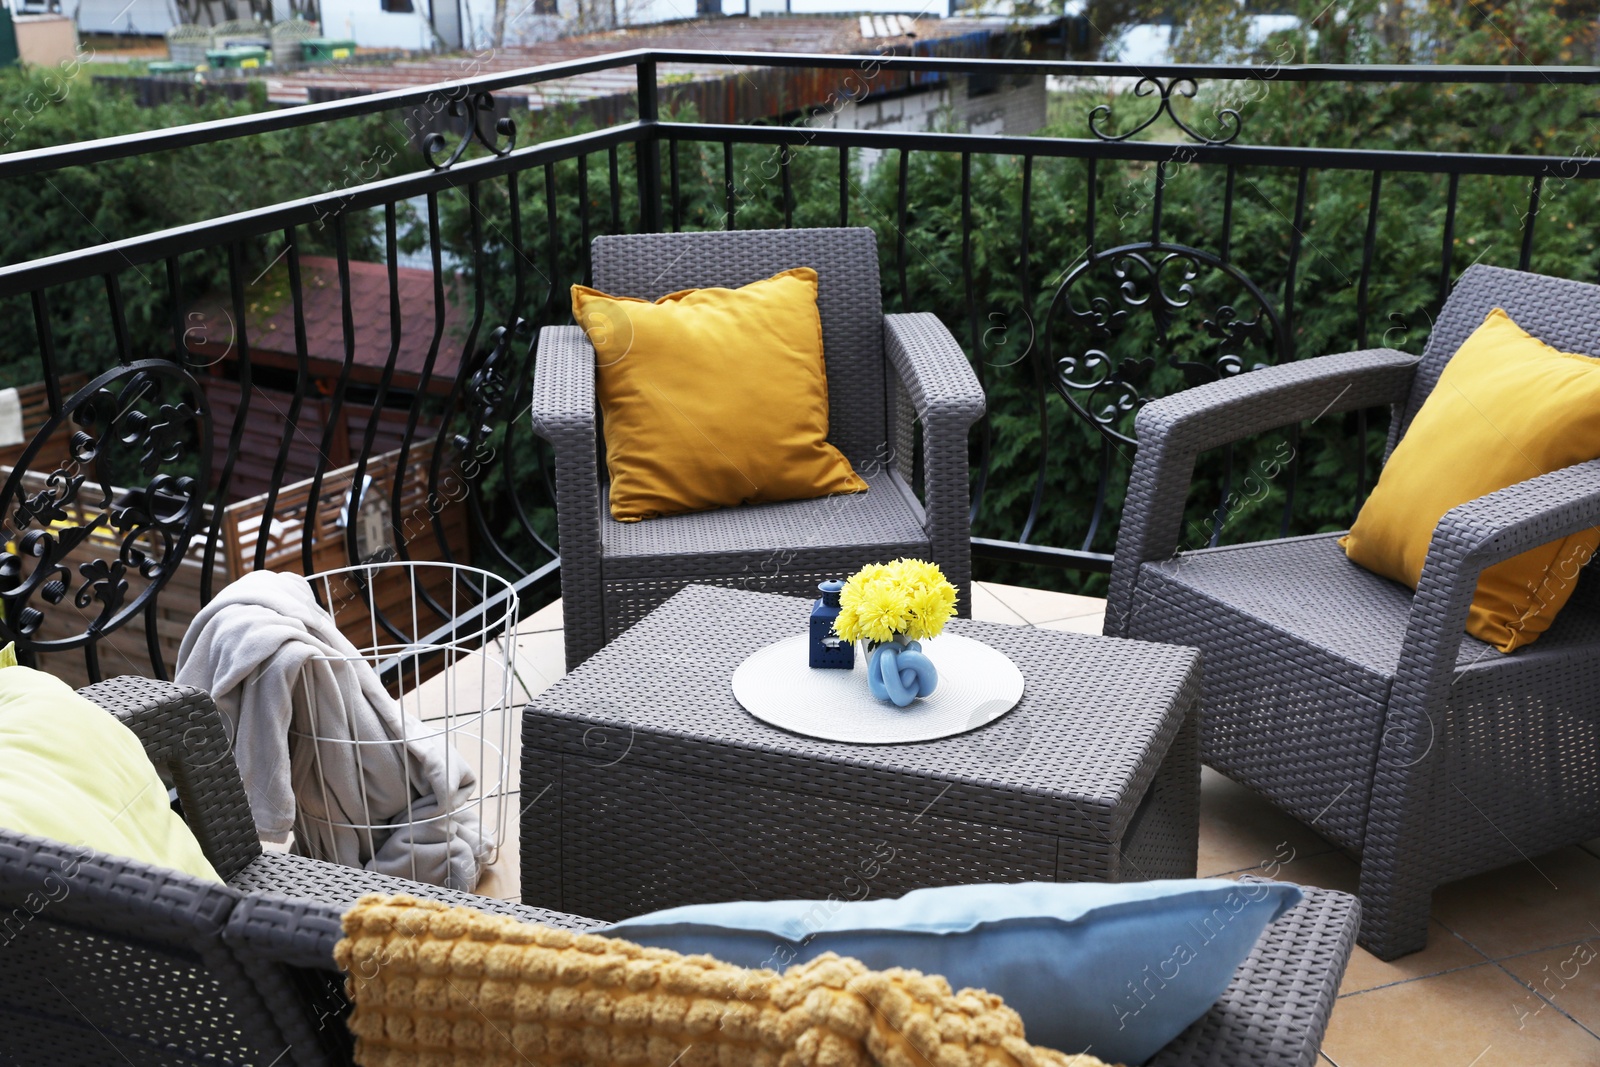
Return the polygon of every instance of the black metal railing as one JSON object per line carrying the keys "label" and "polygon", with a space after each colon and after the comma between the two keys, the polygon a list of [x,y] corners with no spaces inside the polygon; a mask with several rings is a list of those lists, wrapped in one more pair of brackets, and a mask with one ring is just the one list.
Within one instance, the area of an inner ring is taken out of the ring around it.
{"label": "black metal railing", "polygon": [[[1576,93],[1600,83],[1597,68],[1168,65],[1134,70],[1102,63],[637,51],[455,82],[0,157],[0,182],[369,115],[395,115],[415,145],[415,169],[312,196],[0,267],[0,317],[34,340],[13,376],[42,390],[37,417],[0,495],[8,541],[0,558],[0,637],[54,668],[77,656],[87,677],[135,670],[166,676],[183,622],[225,582],[250,569],[286,566],[307,572],[376,557],[472,560],[513,576],[526,596],[552,596],[557,570],[549,463],[527,419],[535,330],[567,319],[565,285],[588,279],[588,242],[598,233],[760,225],[870,224],[879,232],[886,307],[939,312],[968,349],[992,402],[973,438],[974,550],[997,575],[1042,566],[1092,574],[1107,571],[1135,411],[1151,397],[1261,365],[1384,340],[1416,350],[1456,274],[1473,258],[1460,235],[1498,225],[1515,267],[1541,268],[1541,241],[1595,239],[1600,214],[1547,224],[1552,185],[1591,192],[1600,164],[1593,156],[1262,143],[1294,132],[1263,129],[1225,93],[1205,112],[1202,85],[1497,87]],[[837,99],[853,105],[949,79],[1136,77],[1135,91],[1078,115],[1082,136],[1024,136],[832,128],[779,115],[766,124],[713,125],[678,112],[660,68],[672,62],[840,71]],[[1384,415],[1361,414],[1210,456],[1198,482],[1192,543],[1347,522],[1381,460]],[[637,120],[517,147],[515,125],[493,119],[495,91],[626,66],[637,69]],[[1310,476],[1339,482],[1333,504],[1300,489]],[[1464,181],[1474,209],[1496,217],[1462,219]],[[455,142],[437,133],[441,118],[459,119]],[[421,590],[444,626],[440,590]]]}

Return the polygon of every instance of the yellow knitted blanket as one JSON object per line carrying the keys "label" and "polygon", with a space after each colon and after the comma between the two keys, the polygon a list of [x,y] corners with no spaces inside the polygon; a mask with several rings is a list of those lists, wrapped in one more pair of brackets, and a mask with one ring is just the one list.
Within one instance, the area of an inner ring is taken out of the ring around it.
{"label": "yellow knitted blanket", "polygon": [[357,1063],[372,1067],[796,1067],[1104,1067],[1099,1060],[1030,1046],[1019,1017],[996,996],[974,989],[953,994],[946,979],[905,970],[871,971],[858,961],[830,954],[784,972],[743,969],[703,956],[690,957],[613,938],[578,934],[406,896],[368,895],[346,913],[335,957],[348,976]]}

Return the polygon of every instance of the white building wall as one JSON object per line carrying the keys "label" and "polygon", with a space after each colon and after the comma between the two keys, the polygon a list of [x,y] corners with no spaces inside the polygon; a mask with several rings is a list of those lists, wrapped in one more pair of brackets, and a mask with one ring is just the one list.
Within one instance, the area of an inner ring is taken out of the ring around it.
{"label": "white building wall", "polygon": [[[60,0],[61,13],[74,20],[80,33],[160,36],[179,23],[177,8],[168,0]],[[215,25],[227,20],[221,3],[211,0],[209,25]],[[275,21],[290,18],[292,14],[286,0],[274,0]]]}
{"label": "white building wall", "polygon": [[433,47],[433,35],[428,22],[428,5],[432,2],[454,3],[454,0],[413,0],[415,10],[411,12],[385,12],[379,0],[320,0],[322,32],[325,36],[354,40],[359,47],[370,48],[418,50]]}
{"label": "white building wall", "polygon": [[174,14],[167,0],[62,0],[61,12],[76,21],[80,32],[111,34],[160,34],[175,24]]}
{"label": "white building wall", "polygon": [[[1022,136],[1036,132],[1048,121],[1048,98],[1045,79],[1034,77],[1016,85],[1004,79],[990,92],[969,96],[967,78],[957,78],[936,89],[844,103],[837,111],[825,111],[812,116],[809,122],[812,127],[867,130],[934,131],[940,130],[980,134]],[[861,149],[859,155],[868,171],[885,155],[881,149]]]}

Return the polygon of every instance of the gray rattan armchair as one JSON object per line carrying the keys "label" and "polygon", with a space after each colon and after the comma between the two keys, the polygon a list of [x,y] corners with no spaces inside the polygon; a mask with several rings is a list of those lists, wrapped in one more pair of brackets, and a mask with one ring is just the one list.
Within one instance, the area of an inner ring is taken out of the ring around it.
{"label": "gray rattan armchair", "polygon": [[1600,599],[1588,574],[1554,625],[1534,644],[1506,656],[1463,633],[1467,611],[1482,569],[1537,546],[1600,524],[1600,461],[1546,474],[1455,508],[1438,523],[1416,593],[1349,563],[1330,534],[1178,553],[1182,513],[1197,454],[1243,437],[1339,411],[1392,404],[1391,452],[1460,344],[1497,305],[1533,334],[1562,350],[1600,356],[1600,287],[1478,265],[1466,270],[1442,311],[1421,360],[1386,348],[1335,355],[1255,371],[1151,403],[1137,418],[1138,448],[1116,550],[1106,621],[1107,634],[1193,645],[1204,650],[1201,758],[1360,857],[1361,944],[1385,959],[1425,947],[1432,890],[1441,884],[1600,834],[1595,752],[1600,745]]}
{"label": "gray rattan armchair", "polygon": [[[594,284],[603,291],[652,299],[687,287],[737,287],[796,266],[816,268],[829,387],[830,441],[843,452],[871,487],[863,494],[750,506],[629,523],[614,522],[607,511],[594,387],[594,351],[579,327],[547,327],[539,337],[533,395],[534,426],[554,447],[567,665],[575,666],[682,587],[693,582],[811,595],[820,579],[845,575],[869,562],[907,555],[936,560],[959,590],[958,610],[966,615],[971,601],[967,430],[983,412],[984,396],[962,350],[933,314],[882,314],[875,236],[869,228],[695,233],[601,237],[593,243]],[[913,424],[922,422],[924,502],[912,494]]]}
{"label": "gray rattan armchair", "polygon": [[[0,1064],[36,1063],[45,1048],[51,1064],[173,1063],[312,1065],[349,1064],[353,1049],[342,1019],[349,1007],[333,957],[343,911],[364,892],[404,892],[572,930],[594,929],[595,921],[296,857],[255,854],[239,839],[236,812],[249,813],[220,718],[205,693],[144,679],[116,679],[82,691],[128,723],[175,782],[184,815],[228,886],[0,829]],[[1312,1067],[1353,945],[1359,905],[1345,893],[1307,888],[1305,900],[1269,926],[1219,1002],[1151,1060],[1151,1067]]]}

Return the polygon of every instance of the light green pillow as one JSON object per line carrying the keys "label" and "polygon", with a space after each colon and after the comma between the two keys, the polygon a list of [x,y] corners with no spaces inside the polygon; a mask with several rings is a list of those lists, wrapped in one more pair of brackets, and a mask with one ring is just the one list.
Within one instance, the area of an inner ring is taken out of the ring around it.
{"label": "light green pillow", "polygon": [[111,714],[81,696],[61,680],[40,671],[13,665],[0,670],[0,826],[183,872],[199,878],[221,882],[190,829],[169,806],[168,792],[136,736]]}

